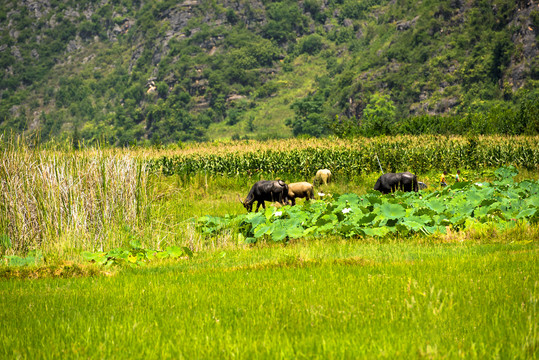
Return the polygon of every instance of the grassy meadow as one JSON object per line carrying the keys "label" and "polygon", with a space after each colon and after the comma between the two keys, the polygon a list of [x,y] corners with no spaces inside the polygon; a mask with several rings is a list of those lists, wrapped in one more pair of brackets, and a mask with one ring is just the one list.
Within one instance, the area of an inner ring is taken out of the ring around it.
{"label": "grassy meadow", "polygon": [[2,320],[0,355],[4,358],[146,358],[153,359],[174,358],[445,358],[533,358],[537,356],[538,337],[537,304],[539,297],[536,230],[533,241],[508,242],[496,237],[493,243],[367,243],[336,240],[286,246],[263,246],[247,249],[200,253],[193,260],[159,264],[137,269],[124,269],[114,276],[58,279],[0,281],[0,316]]}
{"label": "grassy meadow", "polygon": [[[237,154],[264,151],[275,142],[241,142],[177,145],[165,148],[131,149],[88,148],[76,151],[61,148],[41,148],[21,142],[4,140],[1,144],[0,175],[0,291],[0,358],[50,359],[55,358],[243,358],[537,358],[539,354],[538,310],[539,290],[539,226],[522,222],[507,230],[485,227],[462,232],[451,228],[446,234],[397,236],[379,238],[330,236],[277,242],[265,239],[254,244],[245,244],[226,231],[213,236],[202,235],[196,228],[193,219],[206,215],[221,216],[245,213],[237,197],[244,198],[253,182],[269,174],[262,173],[227,175],[206,170],[192,175],[177,173],[168,176],[150,167],[149,159],[206,153]],[[80,254],[128,247],[135,241],[145,248],[159,251],[173,245],[189,247],[194,255],[148,261],[145,265],[100,266],[86,262]],[[328,193],[367,193],[375,183],[378,173],[362,171],[352,175],[337,172],[333,183],[316,189]],[[43,255],[38,264],[18,267],[7,266],[6,258],[37,251]],[[463,176],[472,181],[492,181],[494,168],[462,168]],[[535,137],[522,139],[500,139],[499,156],[503,155],[508,142],[531,144],[530,151],[535,151],[539,140]],[[431,185],[425,192],[434,191],[440,174],[434,168],[418,174],[419,179]],[[520,167],[515,181],[539,179],[537,162],[534,167]],[[290,149],[311,148],[317,140],[285,140],[280,146]],[[289,182],[313,179],[289,173],[273,174]],[[480,139],[476,154],[482,151],[482,144],[496,139]]]}

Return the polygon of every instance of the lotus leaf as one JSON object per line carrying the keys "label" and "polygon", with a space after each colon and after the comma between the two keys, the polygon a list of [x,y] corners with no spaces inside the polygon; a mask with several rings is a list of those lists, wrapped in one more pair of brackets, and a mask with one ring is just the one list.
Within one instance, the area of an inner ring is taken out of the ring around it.
{"label": "lotus leaf", "polygon": [[292,226],[294,227],[289,227],[287,230],[287,235],[291,238],[299,238],[303,236],[305,232],[303,228],[299,226]]}
{"label": "lotus leaf", "polygon": [[425,224],[420,223],[412,220],[407,220],[397,224],[397,230],[402,233],[405,234],[410,230],[415,231],[413,232],[418,232],[423,228]]}
{"label": "lotus leaf", "polygon": [[358,195],[354,193],[350,193],[346,194],[340,195],[336,202],[339,205],[343,205],[347,202],[351,204],[355,204],[359,203],[360,199]]}
{"label": "lotus leaf", "polygon": [[260,224],[254,231],[254,236],[255,238],[259,238],[263,236],[271,231],[271,226],[266,224]]}
{"label": "lotus leaf", "polygon": [[539,195],[535,195],[531,196],[527,199],[525,201],[526,204],[528,204],[528,206],[538,207],[539,205]]}
{"label": "lotus leaf", "polygon": [[374,228],[364,228],[362,229],[365,235],[375,237],[383,237],[389,234],[390,230],[386,227],[376,227]]}
{"label": "lotus leaf", "polygon": [[282,241],[287,236],[287,232],[285,228],[281,226],[277,226],[273,228],[272,227],[271,234],[272,240],[277,241]]}
{"label": "lotus leaf", "polygon": [[478,205],[481,207],[488,207],[495,203],[497,201],[494,199],[485,199]]}
{"label": "lotus leaf", "polygon": [[245,243],[249,244],[256,243],[256,240],[258,240],[254,237],[248,237],[245,239]]}
{"label": "lotus leaf", "polygon": [[402,206],[397,204],[393,204],[385,203],[387,204],[383,204],[380,208],[380,211],[383,216],[389,219],[396,219],[404,217],[406,214],[406,209]]}
{"label": "lotus leaf", "polygon": [[506,183],[512,183],[513,181],[513,177],[517,175],[519,173],[517,169],[513,166],[510,166],[506,167],[502,167],[498,169],[494,172],[494,174],[499,182]]}
{"label": "lotus leaf", "polygon": [[426,226],[425,225],[424,230],[430,234],[438,233],[445,234],[447,233],[447,230],[445,226]]}
{"label": "lotus leaf", "polygon": [[446,208],[446,204],[441,200],[439,199],[432,199],[432,200],[428,202],[425,205],[429,208],[436,212],[434,213],[440,214],[444,212]]}
{"label": "lotus leaf", "polygon": [[257,226],[266,222],[266,218],[262,214],[258,213],[250,213],[245,216],[245,222],[250,223],[254,229],[255,228],[258,227]]}
{"label": "lotus leaf", "polygon": [[356,225],[363,225],[372,224],[372,223],[377,216],[375,213],[370,213],[366,214],[360,213],[354,213],[353,217],[351,218],[351,222]]}
{"label": "lotus leaf", "polygon": [[459,190],[464,189],[470,186],[472,184],[469,182],[462,181],[464,182],[458,182],[454,184],[449,187],[452,190]]}
{"label": "lotus leaf", "polygon": [[319,232],[326,232],[333,229],[338,221],[337,222],[337,218],[335,215],[335,221],[330,221],[321,226],[319,226],[318,231]]}
{"label": "lotus leaf", "polygon": [[418,223],[421,225],[432,225],[433,223],[432,217],[425,215],[418,216],[414,215],[410,216],[405,217],[407,218],[401,219],[402,224],[403,223],[409,221],[411,222]]}
{"label": "lotus leaf", "polygon": [[531,218],[537,213],[537,209],[535,208],[527,208],[518,213],[519,214],[515,216],[516,219]]}
{"label": "lotus leaf", "polygon": [[412,215],[419,216],[427,216],[431,217],[436,214],[436,212],[430,208],[424,207],[420,207],[413,210]]}
{"label": "lotus leaf", "polygon": [[467,194],[466,199],[468,202],[469,203],[474,206],[474,207],[479,205],[484,199],[484,198],[481,193],[481,192],[474,189],[470,189]]}
{"label": "lotus leaf", "polygon": [[177,258],[183,255],[183,250],[181,247],[177,246],[168,246],[166,249],[166,251],[172,259],[173,258]]}
{"label": "lotus leaf", "polygon": [[337,216],[336,215],[332,213],[333,214],[327,214],[320,217],[316,223],[317,226],[323,226],[329,223],[329,224],[333,224],[337,222],[338,220]]}
{"label": "lotus leaf", "polygon": [[484,217],[488,214],[489,208],[488,206],[480,206],[474,210],[474,217],[479,219]]}
{"label": "lotus leaf", "polygon": [[303,236],[308,236],[316,232],[318,228],[317,226],[312,226],[310,227],[305,229],[303,233]]}

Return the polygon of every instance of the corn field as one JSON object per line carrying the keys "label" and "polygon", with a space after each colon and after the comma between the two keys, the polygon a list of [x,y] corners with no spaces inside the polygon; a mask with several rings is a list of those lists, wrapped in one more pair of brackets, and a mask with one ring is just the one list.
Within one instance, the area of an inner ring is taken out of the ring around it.
{"label": "corn field", "polygon": [[11,141],[3,144],[0,162],[0,238],[5,248],[11,248],[17,252],[39,247],[58,246],[69,239],[69,246],[81,249],[97,249],[103,247],[103,241],[115,224],[124,224],[134,226],[144,218],[144,212],[148,203],[148,175],[144,163],[120,152],[106,153],[97,149],[80,152],[54,152],[32,149],[21,141]]}
{"label": "corn field", "polygon": [[168,175],[176,174],[189,176],[197,173],[218,174],[230,176],[241,175],[251,176],[257,174],[279,176],[289,175],[310,178],[318,169],[328,168],[335,174],[344,178],[381,171],[380,166],[387,172],[411,171],[415,173],[422,173],[452,169],[469,169],[473,170],[511,165],[531,170],[539,168],[539,137],[480,137],[476,138],[429,136],[410,137],[405,135],[393,138],[340,140],[335,143],[329,143],[322,140],[309,140],[302,142],[288,142],[287,148],[279,147],[273,148],[264,143],[253,144],[246,141],[243,148],[234,143],[230,144],[231,152],[224,144],[217,153],[209,146],[198,152],[186,151],[149,160],[149,169]]}

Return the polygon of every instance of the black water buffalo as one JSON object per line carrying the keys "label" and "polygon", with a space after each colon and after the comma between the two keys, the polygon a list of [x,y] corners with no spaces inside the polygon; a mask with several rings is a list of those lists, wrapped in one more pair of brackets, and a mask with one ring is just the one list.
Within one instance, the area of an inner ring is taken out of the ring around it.
{"label": "black water buffalo", "polygon": [[262,180],[255,183],[252,187],[244,201],[240,201],[249,213],[252,211],[253,202],[258,201],[256,210],[257,212],[261,204],[265,210],[265,201],[270,201],[272,202],[277,201],[283,205],[288,204],[288,186],[283,180]]}
{"label": "black water buffalo", "polygon": [[405,192],[418,191],[418,183],[416,175],[409,172],[404,172],[402,173],[387,173],[380,176],[375,185],[373,190],[377,190],[385,194],[396,191],[397,190],[401,190]]}

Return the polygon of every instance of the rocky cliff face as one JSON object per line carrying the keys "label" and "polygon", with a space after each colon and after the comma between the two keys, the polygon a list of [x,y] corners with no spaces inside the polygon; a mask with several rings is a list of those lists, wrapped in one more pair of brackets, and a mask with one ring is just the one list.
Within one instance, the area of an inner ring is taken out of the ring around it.
{"label": "rocky cliff face", "polygon": [[511,57],[511,61],[504,79],[511,87],[514,92],[522,87],[530,77],[530,70],[534,65],[537,66],[537,59],[539,54],[538,49],[538,42],[537,37],[539,30],[533,22],[534,14],[539,17],[539,2],[528,0],[517,2],[517,10],[508,25],[515,29],[511,40],[515,44],[516,50]]}

